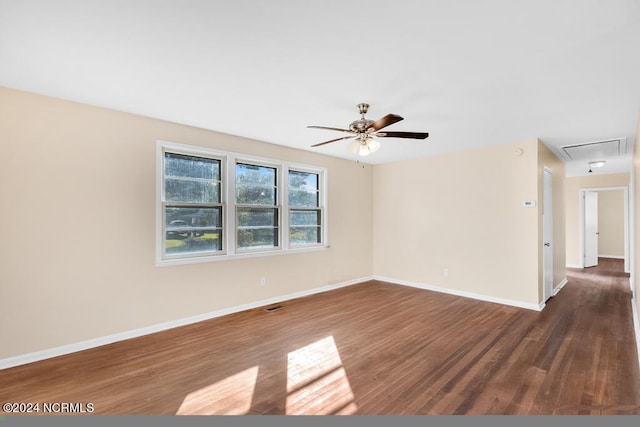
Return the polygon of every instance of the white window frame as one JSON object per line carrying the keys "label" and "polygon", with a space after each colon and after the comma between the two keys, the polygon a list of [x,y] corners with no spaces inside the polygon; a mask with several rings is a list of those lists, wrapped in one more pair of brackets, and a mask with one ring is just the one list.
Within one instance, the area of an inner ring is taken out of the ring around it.
{"label": "white window frame", "polygon": [[[187,258],[205,258],[223,255],[226,253],[226,246],[225,237],[228,232],[225,222],[226,210],[226,194],[225,190],[226,182],[226,160],[224,155],[209,152],[197,149],[197,147],[189,147],[171,148],[162,146],[157,151],[158,161],[158,168],[159,176],[157,180],[157,187],[158,209],[156,215],[158,225],[160,232],[157,237],[157,260],[168,262],[175,260],[181,260]],[[206,204],[193,204],[195,208],[204,206],[219,207],[222,218],[221,224],[222,244],[222,250],[218,251],[207,251],[184,254],[164,254],[164,246],[166,235],[165,220],[166,208],[172,205],[179,205],[187,207],[192,203],[186,202],[170,202],[164,200],[164,188],[165,180],[164,169],[165,152],[183,155],[193,156],[220,161],[219,171],[220,175],[220,199],[219,203]]]}
{"label": "white window frame", "polygon": [[[328,234],[328,210],[327,206],[328,196],[328,172],[326,168],[254,156],[162,140],[156,140],[156,266],[165,266],[218,261],[324,250],[329,248]],[[220,160],[221,176],[221,192],[223,240],[222,244],[223,250],[215,253],[191,254],[164,256],[163,245],[165,229],[163,195],[164,170],[163,165],[165,152],[206,157]],[[277,198],[279,230],[279,246],[274,248],[263,248],[238,250],[237,243],[236,212],[237,212],[235,175],[236,163],[246,163],[258,166],[275,167],[277,171]],[[289,170],[319,174],[319,208],[321,212],[321,242],[316,244],[298,245],[291,246],[289,241],[290,211],[288,203],[288,178]]]}
{"label": "white window frame", "polygon": [[276,186],[275,187],[276,193],[275,206],[262,205],[240,204],[236,202],[236,193],[234,190],[233,198],[235,206],[233,213],[236,217],[237,222],[239,208],[276,209],[277,221],[276,229],[277,233],[278,245],[273,247],[265,248],[240,248],[237,241],[239,229],[237,225],[234,227],[234,231],[236,239],[235,244],[235,249],[237,253],[244,253],[281,250],[282,246],[282,201],[283,197],[282,190],[282,168],[281,164],[252,159],[248,159],[245,157],[236,157],[235,161],[233,165],[234,171],[234,185],[238,183],[235,179],[235,169],[238,164],[243,164],[253,166],[269,168],[275,169]]}
{"label": "white window frame", "polygon": [[[301,248],[306,248],[318,246],[322,246],[326,240],[327,236],[325,231],[326,227],[326,220],[325,209],[326,203],[325,192],[325,174],[318,171],[318,169],[309,168],[308,166],[300,165],[300,167],[289,165],[286,172],[287,192],[284,196],[286,198],[287,206],[287,245],[292,246],[296,249]],[[292,207],[288,205],[288,180],[290,171],[314,174],[318,174],[318,207]],[[291,227],[290,219],[292,210],[299,210],[320,211],[321,220],[320,221],[320,243],[312,243],[291,245],[290,240],[289,231]]]}

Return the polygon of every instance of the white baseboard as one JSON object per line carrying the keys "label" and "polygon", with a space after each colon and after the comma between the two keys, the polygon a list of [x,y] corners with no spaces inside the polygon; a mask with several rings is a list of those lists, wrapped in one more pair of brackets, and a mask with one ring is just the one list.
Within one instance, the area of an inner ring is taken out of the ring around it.
{"label": "white baseboard", "polygon": [[61,346],[25,354],[7,358],[0,359],[0,370],[22,365],[72,353],[154,333],[211,319],[238,312],[293,299],[329,291],[371,280],[372,276],[355,279],[331,285],[311,289],[228,308],[167,322],[96,338]]}
{"label": "white baseboard", "polygon": [[568,279],[565,277],[553,290],[553,296],[556,296],[563,287],[568,283]]}
{"label": "white baseboard", "polygon": [[598,258],[602,258],[619,259],[623,259],[624,261],[625,257],[624,256],[612,255],[600,254],[599,253]]}
{"label": "white baseboard", "polygon": [[566,264],[566,267],[569,268],[581,269],[584,268],[582,265],[576,264]]}
{"label": "white baseboard", "polygon": [[452,289],[446,288],[420,283],[387,277],[374,275],[373,278],[377,280],[422,289],[443,293],[489,302],[512,306],[537,311],[541,311],[545,306],[544,302],[538,304],[534,304],[513,300],[490,296]]}
{"label": "white baseboard", "polygon": [[640,366],[640,321],[635,298],[631,299],[634,326],[637,351],[638,361]]}

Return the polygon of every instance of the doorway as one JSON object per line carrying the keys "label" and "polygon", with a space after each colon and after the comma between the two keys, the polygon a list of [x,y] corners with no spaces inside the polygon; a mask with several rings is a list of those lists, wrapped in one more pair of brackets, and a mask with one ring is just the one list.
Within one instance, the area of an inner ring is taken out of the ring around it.
{"label": "doorway", "polygon": [[598,191],[585,191],[583,196],[584,202],[584,243],[583,268],[598,266],[599,245],[598,212],[599,209],[598,196]]}
{"label": "doorway", "polygon": [[[589,188],[579,190],[580,234],[580,252],[581,268],[598,266],[598,257],[624,259],[624,273],[630,273],[629,242],[629,194],[627,186],[615,187]],[[601,229],[601,225],[607,225],[607,229]],[[600,218],[602,212],[607,213],[604,217]],[[619,229],[614,231],[611,224]],[[617,237],[611,238],[614,233]]]}
{"label": "doorway", "polygon": [[553,296],[553,220],[552,171],[545,166],[543,177],[543,298],[545,302]]}

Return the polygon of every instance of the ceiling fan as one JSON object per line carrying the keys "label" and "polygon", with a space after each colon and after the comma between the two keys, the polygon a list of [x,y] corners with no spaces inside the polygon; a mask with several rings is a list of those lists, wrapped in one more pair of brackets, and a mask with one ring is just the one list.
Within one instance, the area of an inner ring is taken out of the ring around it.
{"label": "ceiling fan", "polygon": [[365,103],[361,103],[357,105],[361,118],[352,122],[347,129],[319,126],[308,126],[308,128],[332,130],[350,133],[352,135],[338,138],[312,145],[312,147],[316,147],[346,139],[355,139],[349,146],[348,149],[351,153],[366,156],[376,151],[380,148],[380,143],[372,137],[378,137],[424,139],[428,137],[429,133],[418,132],[381,131],[381,129],[404,119],[396,114],[388,114],[376,121],[371,120],[364,118],[370,105]]}

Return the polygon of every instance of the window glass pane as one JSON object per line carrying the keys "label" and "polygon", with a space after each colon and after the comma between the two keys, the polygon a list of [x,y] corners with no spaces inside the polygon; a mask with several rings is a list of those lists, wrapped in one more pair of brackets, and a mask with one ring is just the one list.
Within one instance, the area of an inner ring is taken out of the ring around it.
{"label": "window glass pane", "polygon": [[277,209],[251,208],[238,208],[237,225],[239,227],[273,227],[278,226]]}
{"label": "window glass pane", "polygon": [[165,210],[165,225],[168,230],[179,228],[192,228],[190,229],[222,227],[222,216],[221,207],[201,208],[179,207],[167,207]]}
{"label": "window glass pane", "polygon": [[236,191],[236,199],[238,204],[262,205],[275,206],[276,204],[276,188],[271,186],[251,185],[246,185],[237,184]]}
{"label": "window glass pane", "polygon": [[164,248],[165,254],[171,255],[185,253],[222,251],[222,208],[218,207],[212,208],[197,208],[167,207],[165,210],[165,237]]}
{"label": "window glass pane", "polygon": [[321,218],[320,211],[310,211],[292,210],[290,215],[290,222],[292,226],[301,225],[320,225]]}
{"label": "window glass pane", "polygon": [[319,193],[314,191],[296,190],[290,189],[288,194],[289,198],[289,205],[299,207],[315,207],[319,206]]}
{"label": "window glass pane", "polygon": [[221,207],[209,208],[167,207],[165,210],[165,244],[164,249],[166,254],[170,255],[175,254],[220,251],[222,250],[222,214]]}
{"label": "window glass pane", "polygon": [[238,204],[262,205],[275,206],[277,198],[276,186],[277,172],[276,168],[238,163],[236,166],[236,200]]}
{"label": "window glass pane", "polygon": [[314,173],[310,173],[295,171],[289,171],[288,180],[289,178],[289,188],[301,190],[310,190],[317,191],[319,188],[319,175]]}
{"label": "window glass pane", "polygon": [[220,183],[216,181],[197,181],[188,179],[172,178],[165,178],[165,201],[174,202],[210,203],[220,203]]}
{"label": "window glass pane", "polygon": [[222,251],[222,231],[219,229],[200,229],[196,230],[190,229],[171,231],[167,227],[165,244],[164,249],[166,254],[170,255],[175,254]]}
{"label": "window glass pane", "polygon": [[164,175],[164,200],[171,202],[214,203],[220,203],[220,160],[206,158],[165,152]]}
{"label": "window glass pane", "polygon": [[276,186],[276,168],[238,163],[236,166],[236,184],[259,184],[269,186]]}
{"label": "window glass pane", "polygon": [[319,206],[319,175],[320,174],[296,171],[289,171],[288,177],[289,185],[289,206],[308,207],[315,207]]}
{"label": "window glass pane", "polygon": [[291,245],[310,244],[314,244],[321,243],[321,236],[320,227],[290,227],[290,241]]}
{"label": "window glass pane", "polygon": [[165,176],[178,177],[185,177],[209,180],[220,180],[220,161],[218,160],[199,157],[172,153],[165,153]]}
{"label": "window glass pane", "polygon": [[238,230],[238,248],[242,249],[253,248],[272,248],[278,246],[278,228],[246,228]]}

